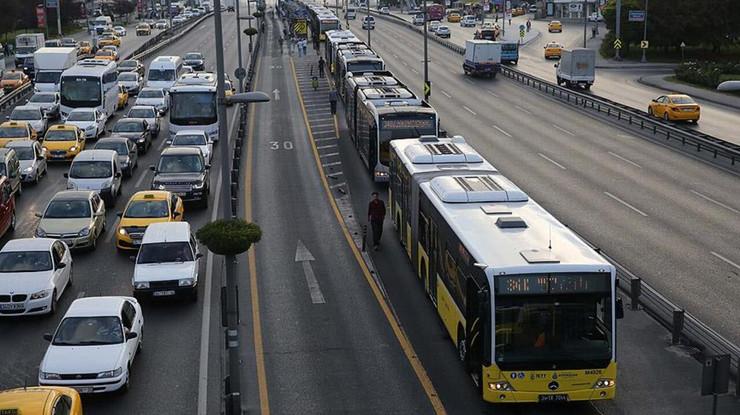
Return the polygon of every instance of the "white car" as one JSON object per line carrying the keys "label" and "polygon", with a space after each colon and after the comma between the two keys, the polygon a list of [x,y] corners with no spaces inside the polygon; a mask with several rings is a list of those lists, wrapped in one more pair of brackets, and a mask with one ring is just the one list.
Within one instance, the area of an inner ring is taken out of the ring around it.
{"label": "white car", "polygon": [[441,23],[440,22],[435,20],[436,21],[432,21],[429,23],[428,30],[432,32],[436,32],[436,31],[441,25]]}
{"label": "white car", "polygon": [[389,15],[390,13],[390,11],[388,7],[381,7],[379,11],[380,14],[385,15]]}
{"label": "white car", "polygon": [[592,12],[588,17],[588,21],[591,22],[600,22],[604,21],[604,18],[602,14],[597,12]]}
{"label": "white car", "polygon": [[160,113],[164,114],[169,108],[169,95],[161,88],[156,88],[146,87],[141,89],[138,95],[134,105],[138,106],[143,105],[154,106]]}
{"label": "white car", "polygon": [[29,123],[31,127],[41,135],[43,136],[47,128],[48,120],[41,110],[38,106],[24,105],[15,107],[8,118],[11,121],[21,121]]}
{"label": "white car", "polygon": [[117,79],[118,84],[126,89],[129,94],[134,95],[138,94],[143,87],[144,81],[143,77],[137,72],[120,72]]}
{"label": "white car", "polygon": [[415,14],[412,18],[412,24],[416,26],[420,26],[424,25],[425,21],[424,14],[420,13],[419,14]]}
{"label": "white car", "polygon": [[50,118],[55,118],[60,116],[60,97],[58,92],[35,92],[33,96],[28,100],[26,105],[40,108],[42,112]]}
{"label": "white car", "polygon": [[41,178],[47,175],[47,165],[46,150],[42,148],[40,142],[36,140],[14,140],[6,144],[5,148],[13,148],[18,156],[21,173],[21,180],[25,183],[32,183],[37,184]]}
{"label": "white car", "polygon": [[125,27],[121,26],[115,26],[114,25],[113,30],[116,36],[123,37],[127,36],[127,31]]}
{"label": "white car", "polygon": [[72,259],[66,244],[58,240],[46,238],[22,238],[8,241],[0,252],[0,316],[15,316],[54,313],[58,300],[66,289],[72,282]]}
{"label": "white car", "polygon": [[65,121],[65,124],[70,125],[74,125],[84,131],[86,138],[97,138],[101,136],[105,130],[105,125],[108,117],[105,113],[93,108],[74,108],[68,115]]}
{"label": "white car", "polygon": [[528,9],[528,12],[531,13],[536,13],[537,11],[538,10],[536,5],[530,5]]}
{"label": "white car", "polygon": [[183,23],[187,21],[187,18],[183,16],[177,16],[172,19],[173,24],[178,24]]}
{"label": "white car", "polygon": [[179,295],[184,295],[193,301],[197,301],[197,289],[199,273],[199,260],[203,255],[199,253],[197,242],[191,231],[189,223],[184,221],[176,222],[160,222],[149,224],[146,229],[135,262],[133,281],[135,297],[151,296],[156,298]]}
{"label": "white car", "polygon": [[44,337],[50,344],[39,366],[38,384],[44,386],[60,386],[71,387],[84,394],[112,392],[117,390],[126,391],[130,386],[131,369],[135,356],[142,349],[144,321],[141,307],[134,298],[120,296],[79,298],[73,301],[54,334],[45,334]]}
{"label": "white car", "polygon": [[460,26],[463,27],[475,27],[476,25],[476,20],[475,16],[471,15],[464,15],[460,22]]}
{"label": "white car", "polygon": [[212,153],[212,143],[208,138],[207,134],[202,130],[182,130],[177,132],[174,138],[168,139],[167,142],[170,146],[177,146],[196,147],[200,149],[206,162],[210,164]]}
{"label": "white car", "polygon": [[449,26],[441,25],[436,29],[435,33],[438,37],[445,38],[450,38],[451,34]]}
{"label": "white car", "polygon": [[152,137],[155,138],[159,136],[160,130],[160,115],[156,108],[152,106],[135,105],[127,112],[126,118],[137,118],[146,120],[152,134]]}

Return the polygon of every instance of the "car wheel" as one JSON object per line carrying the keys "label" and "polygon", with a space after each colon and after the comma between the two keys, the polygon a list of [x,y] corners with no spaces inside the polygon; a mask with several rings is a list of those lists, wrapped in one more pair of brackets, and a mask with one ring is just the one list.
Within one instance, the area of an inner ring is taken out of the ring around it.
{"label": "car wheel", "polygon": [[668,113],[667,111],[663,113],[663,120],[666,121],[670,121],[670,118]]}
{"label": "car wheel", "polygon": [[13,210],[9,227],[9,231],[11,232],[15,230],[16,226],[16,214],[15,210]]}
{"label": "car wheel", "polygon": [[130,387],[130,364],[129,364],[127,372],[126,380],[122,387],[118,390],[119,394],[123,394],[127,393]]}
{"label": "car wheel", "polygon": [[91,235],[90,250],[91,251],[95,251],[97,247],[97,237],[94,236],[96,235]]}
{"label": "car wheel", "polygon": [[649,116],[653,116],[654,114],[652,107],[648,107],[648,111],[647,111]]}
{"label": "car wheel", "polygon": [[144,330],[143,327],[142,327],[139,332],[139,337],[138,335],[139,340],[136,353],[139,354],[143,349],[144,334]]}
{"label": "car wheel", "polygon": [[57,296],[56,289],[54,289],[52,293],[52,296],[50,306],[49,315],[54,315],[56,311],[57,307]]}

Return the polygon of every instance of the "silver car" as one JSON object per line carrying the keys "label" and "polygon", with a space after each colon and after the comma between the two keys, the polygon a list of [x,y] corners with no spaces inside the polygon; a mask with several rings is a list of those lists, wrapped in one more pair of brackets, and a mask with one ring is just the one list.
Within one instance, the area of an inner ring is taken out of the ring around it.
{"label": "silver car", "polygon": [[134,105],[129,111],[126,116],[128,118],[136,118],[145,119],[148,124],[153,137],[158,137],[160,132],[160,121],[161,117],[159,112],[157,111],[155,107],[148,105]]}
{"label": "silver car", "polygon": [[211,162],[213,143],[209,139],[207,134],[202,130],[182,130],[177,132],[173,138],[166,140],[166,143],[174,147],[182,146],[189,147],[196,147],[200,149],[203,156],[207,163]]}
{"label": "silver car", "polygon": [[41,178],[47,175],[47,165],[46,152],[38,141],[34,140],[15,140],[6,144],[6,148],[10,148],[14,149],[19,160],[21,174],[21,178],[24,183],[32,183],[37,184]]}
{"label": "silver car", "polygon": [[11,121],[21,121],[29,123],[33,129],[41,135],[43,135],[46,130],[48,124],[48,120],[39,107],[33,106],[25,105],[15,107],[8,118]]}
{"label": "silver car", "polygon": [[125,87],[129,94],[134,95],[138,94],[145,82],[138,72],[121,72],[118,76],[117,81],[119,85]]}
{"label": "silver car", "polygon": [[94,148],[95,149],[113,150],[117,153],[118,161],[125,177],[130,177],[133,175],[133,171],[138,165],[138,149],[135,143],[124,137],[111,137],[98,140]]}
{"label": "silver car", "polygon": [[43,212],[37,212],[36,216],[40,218],[35,231],[35,237],[61,239],[68,245],[70,249],[83,248],[95,249],[98,237],[104,233],[106,225],[105,218],[105,204],[96,192],[89,190],[68,190],[55,193]]}
{"label": "silver car", "polygon": [[138,95],[134,105],[138,106],[141,105],[146,105],[153,106],[162,114],[166,113],[169,108],[169,95],[161,88],[144,87],[146,88],[141,89]]}
{"label": "silver car", "polygon": [[42,113],[48,117],[49,119],[58,118],[60,114],[60,97],[58,92],[37,92],[27,101],[26,106],[32,106],[41,109]]}

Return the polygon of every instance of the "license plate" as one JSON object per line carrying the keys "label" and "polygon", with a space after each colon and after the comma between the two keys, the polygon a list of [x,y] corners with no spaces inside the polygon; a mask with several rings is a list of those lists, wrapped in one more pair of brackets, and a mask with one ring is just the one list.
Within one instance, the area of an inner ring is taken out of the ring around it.
{"label": "license plate", "polygon": [[176,195],[182,197],[187,195],[187,192],[175,192]]}
{"label": "license plate", "polygon": [[153,296],[158,296],[156,297],[163,296],[171,296],[175,295],[175,291],[173,290],[167,290],[165,291],[155,291],[153,292]]}
{"label": "license plate", "polygon": [[18,303],[16,304],[0,304],[0,310],[20,310],[24,308],[24,304],[22,303]]}
{"label": "license plate", "polygon": [[568,400],[568,395],[566,394],[550,394],[548,395],[539,395],[539,402],[567,402]]}
{"label": "license plate", "polygon": [[141,244],[141,240],[137,239],[133,239],[132,242],[134,246],[142,245]]}
{"label": "license plate", "polygon": [[78,393],[84,394],[88,394],[93,392],[93,388],[91,387],[75,387],[74,389],[78,391]]}
{"label": "license plate", "polygon": [[57,154],[52,156],[55,158],[60,159],[67,157],[66,156],[65,154]]}

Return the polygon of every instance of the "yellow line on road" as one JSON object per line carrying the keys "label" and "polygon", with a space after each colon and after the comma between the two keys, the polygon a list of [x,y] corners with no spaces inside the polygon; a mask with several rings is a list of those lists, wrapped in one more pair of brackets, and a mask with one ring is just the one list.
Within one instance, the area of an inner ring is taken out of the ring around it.
{"label": "yellow line on road", "polygon": [[[248,252],[248,268],[250,276],[250,286],[252,313],[253,333],[258,384],[260,407],[261,415],[270,415],[270,410],[264,356],[264,350],[262,334],[257,276],[256,261],[255,251],[256,247],[253,246]],[[256,106],[252,105],[248,110],[247,155],[246,165],[245,192],[245,220],[249,222],[253,222],[252,199],[252,186],[254,139],[254,117],[256,110]],[[259,66],[260,58],[255,59],[255,64],[258,69],[255,76],[254,85],[257,85],[260,73]]]}
{"label": "yellow line on road", "polygon": [[[446,414],[445,409],[431,381],[401,325],[394,316],[387,301],[383,296],[380,289],[371,274],[352,238],[349,230],[332,196],[326,176],[323,170],[312,132],[300,89],[294,62],[291,56],[290,60],[292,72],[311,146],[312,146],[315,162],[320,175],[323,186],[333,211],[340,225],[345,238],[356,259],[371,290],[385,316],[407,359],[411,365],[427,396],[436,414]],[[335,125],[337,137],[339,137],[339,131],[337,127],[335,115]]]}

